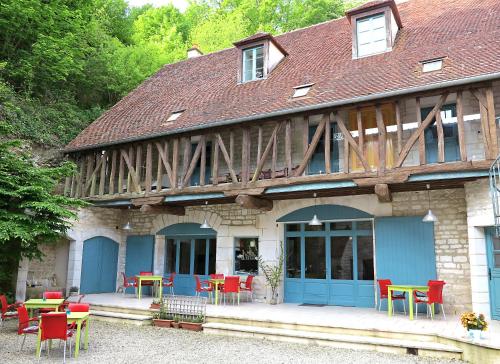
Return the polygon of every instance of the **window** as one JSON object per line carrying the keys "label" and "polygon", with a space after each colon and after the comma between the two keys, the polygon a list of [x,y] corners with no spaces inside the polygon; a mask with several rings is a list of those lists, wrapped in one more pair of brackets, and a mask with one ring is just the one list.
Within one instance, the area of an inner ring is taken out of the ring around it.
{"label": "window", "polygon": [[312,84],[308,84],[310,85],[305,85],[294,87],[294,92],[292,96],[294,98],[306,96],[310,90],[312,86]]}
{"label": "window", "polygon": [[184,237],[180,238],[166,238],[165,245],[165,273],[168,274],[174,272],[185,275],[195,274],[202,275],[206,275],[215,273],[216,265],[216,239],[208,237]]}
{"label": "window", "polygon": [[332,236],[331,239],[331,247],[330,251],[331,257],[331,279],[340,280],[353,280],[353,249],[352,244],[353,240],[351,236]]}
{"label": "window", "polygon": [[358,19],[356,22],[357,52],[357,56],[360,57],[383,52],[387,50],[387,44],[386,21],[384,12],[364,18]]}
{"label": "window", "polygon": [[[325,160],[325,144],[324,146],[325,137],[323,132],[319,141],[308,165],[308,175],[317,174],[321,174],[325,173],[326,169]],[[331,172],[339,172],[339,142],[335,135],[337,135],[339,131],[336,123],[331,123],[330,142],[330,150]],[[311,143],[317,128],[317,125],[310,125],[309,128],[309,143]]]}
{"label": "window", "polygon": [[422,62],[422,72],[426,73],[429,72],[437,71],[442,69],[443,61],[442,59],[438,59],[436,60],[426,61]]}
{"label": "window", "polygon": [[179,110],[181,111],[176,111],[171,114],[167,120],[168,122],[172,122],[178,119],[184,111],[185,110]]}
{"label": "window", "polygon": [[165,272],[169,274],[173,272],[176,272],[176,247],[175,240],[173,239],[167,239],[166,242],[165,266]]}
{"label": "window", "polygon": [[301,278],[301,241],[300,237],[288,237],[286,241],[286,245],[285,249],[286,251],[286,278]]}
{"label": "window", "polygon": [[258,238],[235,238],[235,273],[238,274],[250,274],[254,275],[258,274]]}
{"label": "window", "polygon": [[[460,156],[458,136],[458,125],[456,121],[456,104],[448,104],[442,106],[440,113],[443,128],[444,142],[445,162],[452,162],[460,160]],[[430,125],[424,131],[425,140],[426,162],[429,163],[438,163],[438,135],[435,117]],[[421,108],[421,117],[423,121],[431,111],[433,107]]]}
{"label": "window", "polygon": [[245,49],[243,51],[243,74],[242,81],[245,82],[264,78],[264,47],[261,45],[256,47]]}

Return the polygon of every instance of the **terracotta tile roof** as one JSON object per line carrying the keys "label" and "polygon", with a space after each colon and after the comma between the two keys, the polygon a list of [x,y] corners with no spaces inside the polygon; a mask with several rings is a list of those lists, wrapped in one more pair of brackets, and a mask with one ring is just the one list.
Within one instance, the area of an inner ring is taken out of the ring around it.
{"label": "terracotta tile roof", "polygon": [[[267,113],[349,99],[356,97],[493,73],[500,72],[500,2],[496,0],[442,0],[438,3],[433,0],[412,0],[398,5],[404,27],[399,32],[393,51],[356,60],[352,59],[350,24],[345,17],[274,37],[290,53],[269,75],[267,79],[237,85],[237,48],[232,48],[165,66],[100,117],[83,131],[68,145],[66,150],[87,149],[93,147],[171,133],[192,128],[207,127],[214,124],[243,118],[262,117]],[[426,74],[420,73],[419,62],[438,57],[447,57],[443,70]],[[315,84],[306,98],[292,99],[293,87],[309,83]],[[186,109],[175,122],[166,123],[172,111]]]}

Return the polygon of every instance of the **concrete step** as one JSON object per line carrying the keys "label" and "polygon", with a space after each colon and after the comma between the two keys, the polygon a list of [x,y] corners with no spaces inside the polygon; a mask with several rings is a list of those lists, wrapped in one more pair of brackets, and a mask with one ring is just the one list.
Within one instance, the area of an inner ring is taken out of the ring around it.
{"label": "concrete step", "polygon": [[100,321],[115,322],[127,323],[132,324],[139,326],[147,325],[151,325],[152,321],[152,315],[147,315],[135,314],[119,312],[105,311],[91,309],[90,313],[93,318]]}
{"label": "concrete step", "polygon": [[126,307],[114,305],[108,305],[90,304],[90,308],[91,310],[100,311],[106,311],[120,313],[140,315],[150,315],[156,310],[145,309],[147,308],[138,308]]}
{"label": "concrete step", "polygon": [[442,344],[434,342],[376,337],[363,336],[359,335],[337,334],[290,329],[284,329],[258,326],[244,325],[211,322],[203,325],[205,334],[214,334],[231,336],[250,337],[254,337],[271,340],[291,342],[306,344],[312,344],[342,348],[362,350],[370,350],[382,352],[389,352],[399,354],[412,354],[429,357],[455,359],[462,359],[462,350],[454,346]]}

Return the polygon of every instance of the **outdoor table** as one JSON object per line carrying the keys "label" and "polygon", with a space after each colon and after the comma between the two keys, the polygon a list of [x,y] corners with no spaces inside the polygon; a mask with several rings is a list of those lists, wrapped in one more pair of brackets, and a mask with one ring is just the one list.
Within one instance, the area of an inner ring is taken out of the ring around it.
{"label": "outdoor table", "polygon": [[29,309],[30,315],[28,316],[32,317],[32,313],[34,309],[45,308],[53,308],[57,312],[60,305],[62,305],[64,301],[64,299],[60,298],[62,299],[31,299],[25,302],[24,305],[25,306],[28,311]]}
{"label": "outdoor table", "polygon": [[209,278],[209,282],[213,285],[215,293],[215,305],[218,305],[218,291],[219,291],[218,287],[219,285],[224,283],[224,279],[219,279],[221,278],[215,279],[211,278],[210,280]]}
{"label": "outdoor table", "polygon": [[[84,346],[85,350],[89,349],[88,348],[88,336],[90,316],[90,312],[70,312],[67,316],[67,320],[68,324],[75,323],[77,324],[77,328],[75,340],[75,344],[74,357],[77,358],[79,353],[81,330],[82,323],[86,321],[85,331]],[[38,336],[36,352],[36,356],[40,358],[41,348],[41,334],[42,330],[40,329],[38,331]],[[41,328],[41,318],[40,320],[40,326]]]}
{"label": "outdoor table", "polygon": [[[392,299],[391,299],[393,291],[403,292],[407,292],[409,296],[408,303],[409,301],[409,316],[410,320],[413,320],[413,292],[418,291],[427,292],[430,288],[427,286],[405,285],[388,285],[388,317],[392,316]],[[434,310],[434,305],[432,305],[432,310]]]}
{"label": "outdoor table", "polygon": [[162,284],[163,276],[159,275],[136,275],[136,277],[138,285],[138,299],[141,299],[142,287],[142,281],[152,281],[156,282],[157,280],[159,287],[159,294],[158,298],[161,299],[162,297]]}

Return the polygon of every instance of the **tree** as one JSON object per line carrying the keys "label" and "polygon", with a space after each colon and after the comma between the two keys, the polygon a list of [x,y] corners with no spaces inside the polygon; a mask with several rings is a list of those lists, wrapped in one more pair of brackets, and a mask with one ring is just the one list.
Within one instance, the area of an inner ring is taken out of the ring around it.
{"label": "tree", "polygon": [[[54,193],[56,187],[63,177],[68,176],[74,172],[74,165],[68,162],[56,167],[47,167],[37,166],[32,159],[28,149],[19,141],[1,139],[0,144],[0,292],[11,292],[13,279],[17,271],[19,261],[23,258],[33,259],[43,257],[38,245],[53,243],[66,233],[77,216],[73,208],[84,206],[84,202],[59,195]],[[12,130],[6,123],[0,123],[0,135],[6,135]]]}

